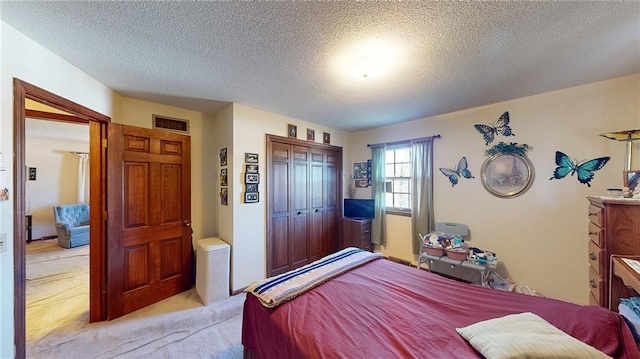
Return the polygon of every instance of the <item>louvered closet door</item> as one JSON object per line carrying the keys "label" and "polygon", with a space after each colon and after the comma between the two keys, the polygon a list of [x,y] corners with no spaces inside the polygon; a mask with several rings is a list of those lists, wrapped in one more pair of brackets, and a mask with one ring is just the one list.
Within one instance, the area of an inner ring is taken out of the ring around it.
{"label": "louvered closet door", "polygon": [[309,159],[310,151],[308,146],[292,146],[293,162],[290,192],[292,208],[291,218],[290,237],[291,258],[293,268],[299,267],[309,262],[309,192],[310,188],[309,183]]}
{"label": "louvered closet door", "polygon": [[342,153],[338,151],[326,151],[324,175],[324,193],[323,204],[324,208],[323,229],[323,242],[325,245],[324,255],[337,251],[339,234],[339,221],[342,216],[342,190],[341,186],[342,160]]}
{"label": "louvered closet door", "polygon": [[326,193],[325,184],[326,164],[326,150],[312,149],[311,154],[310,187],[310,211],[309,256],[310,261],[317,260],[326,254],[328,250],[325,239],[325,205]]}

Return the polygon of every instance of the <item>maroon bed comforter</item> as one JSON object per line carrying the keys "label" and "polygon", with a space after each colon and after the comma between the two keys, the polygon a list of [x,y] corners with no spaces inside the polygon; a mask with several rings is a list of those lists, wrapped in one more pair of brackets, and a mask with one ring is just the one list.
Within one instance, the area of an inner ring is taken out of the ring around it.
{"label": "maroon bed comforter", "polygon": [[480,321],[521,312],[533,312],[567,333],[615,358],[638,358],[638,352],[630,331],[621,316],[601,307],[581,306],[557,300],[494,290],[453,281],[425,271],[384,260],[376,260],[333,279],[274,309],[264,308],[253,295],[248,294],[244,306],[242,344],[251,352],[261,358],[470,358],[482,357],[454,330]]}

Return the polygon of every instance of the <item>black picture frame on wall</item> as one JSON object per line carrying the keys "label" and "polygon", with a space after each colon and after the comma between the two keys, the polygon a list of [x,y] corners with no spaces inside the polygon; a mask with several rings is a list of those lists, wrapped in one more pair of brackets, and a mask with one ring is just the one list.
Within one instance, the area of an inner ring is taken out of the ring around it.
{"label": "black picture frame on wall", "polygon": [[258,158],[259,158],[257,153],[245,153],[245,163],[252,164],[257,164],[258,162]]}
{"label": "black picture frame on wall", "polygon": [[259,165],[255,164],[246,164],[245,167],[245,172],[248,173],[258,173],[259,171]]}
{"label": "black picture frame on wall", "polygon": [[257,173],[245,173],[245,184],[258,184],[259,182],[259,174]]}
{"label": "black picture frame on wall", "polygon": [[245,192],[245,203],[255,203],[259,202],[259,193],[257,192]]}
{"label": "black picture frame on wall", "polygon": [[219,155],[220,157],[220,165],[222,166],[226,166],[227,164],[227,148],[222,148]]}

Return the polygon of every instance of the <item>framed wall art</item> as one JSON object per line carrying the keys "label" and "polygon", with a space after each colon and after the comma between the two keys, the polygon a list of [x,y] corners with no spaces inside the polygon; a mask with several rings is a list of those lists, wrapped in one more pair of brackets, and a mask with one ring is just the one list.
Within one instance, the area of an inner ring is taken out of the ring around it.
{"label": "framed wall art", "polygon": [[307,129],[307,140],[310,141],[315,141],[315,130],[311,129]]}
{"label": "framed wall art", "polygon": [[221,188],[220,193],[220,200],[222,205],[228,205],[228,188]]}
{"label": "framed wall art", "polygon": [[220,185],[223,186],[228,186],[228,181],[227,177],[228,171],[226,168],[220,170]]}
{"label": "framed wall art", "polygon": [[220,155],[219,153],[220,159],[220,165],[222,166],[226,166],[227,164],[227,148],[224,148],[220,150]]}
{"label": "framed wall art", "polygon": [[245,167],[245,172],[248,173],[258,173],[259,171],[259,165],[255,164],[246,164]]}
{"label": "framed wall art", "polygon": [[245,163],[253,164],[257,164],[258,162],[258,154],[256,153],[245,153]]}
{"label": "framed wall art", "polygon": [[258,185],[257,183],[254,183],[250,184],[246,184],[246,192],[258,192]]}
{"label": "framed wall art", "polygon": [[257,192],[245,192],[245,203],[255,203],[259,202],[259,193]]}
{"label": "framed wall art", "polygon": [[259,174],[257,173],[245,173],[245,184],[258,184],[259,182]]}
{"label": "framed wall art", "polygon": [[326,144],[330,144],[330,133],[324,132],[323,135],[323,143]]}
{"label": "framed wall art", "polygon": [[297,126],[292,124],[288,124],[287,127],[287,131],[288,137],[293,138],[297,138]]}

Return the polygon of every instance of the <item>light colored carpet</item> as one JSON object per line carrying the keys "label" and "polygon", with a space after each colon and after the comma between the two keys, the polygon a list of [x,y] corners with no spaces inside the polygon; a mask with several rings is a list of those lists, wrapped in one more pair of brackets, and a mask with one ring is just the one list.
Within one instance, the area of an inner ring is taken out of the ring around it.
{"label": "light colored carpet", "polygon": [[[242,358],[241,331],[242,311],[245,295],[241,294],[205,307],[194,289],[185,292],[112,321],[88,324],[88,245],[86,254],[72,254],[75,249],[61,249],[62,253],[54,247],[27,254],[27,275],[30,279],[27,288],[27,350],[27,358],[209,358]],[[75,283],[80,271],[71,264],[65,271],[64,267],[83,256],[87,256],[85,287],[73,284],[64,290],[64,283]],[[43,265],[33,265],[31,271],[29,263],[36,257],[40,258],[35,263],[46,264],[47,268]],[[29,288],[32,282],[37,283],[37,287]],[[31,298],[33,302],[31,312],[29,302]],[[83,303],[79,297],[87,296]],[[43,256],[30,256],[39,253]],[[82,290],[87,293],[78,295]],[[66,308],[76,306],[80,308]]]}

